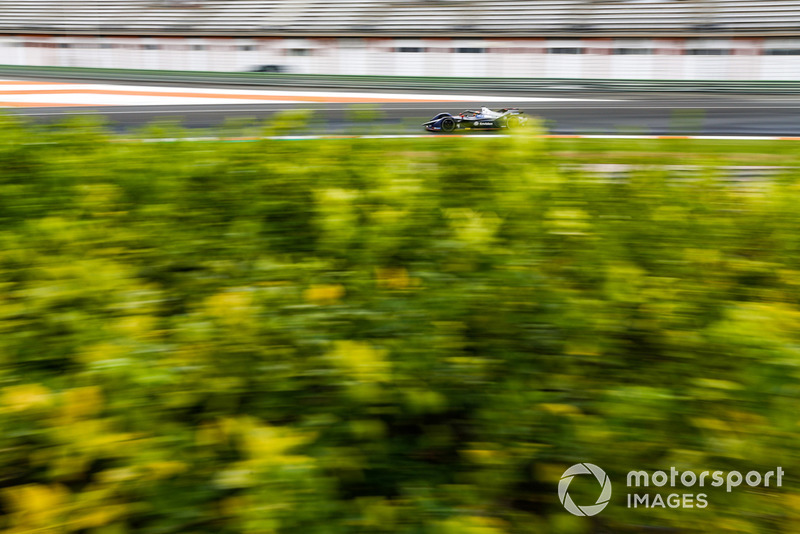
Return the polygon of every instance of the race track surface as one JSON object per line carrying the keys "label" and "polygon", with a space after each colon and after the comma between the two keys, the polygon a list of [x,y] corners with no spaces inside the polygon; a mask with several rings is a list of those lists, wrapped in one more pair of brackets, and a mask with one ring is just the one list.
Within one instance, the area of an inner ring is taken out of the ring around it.
{"label": "race track surface", "polygon": [[480,96],[457,94],[401,94],[382,92],[309,92],[262,88],[238,89],[122,86],[6,80],[0,82],[0,105],[5,113],[24,115],[37,122],[55,122],[79,115],[101,116],[117,131],[132,131],[152,122],[166,120],[190,128],[216,128],[226,123],[241,125],[269,120],[278,112],[289,110],[306,110],[312,113],[310,121],[290,133],[331,134],[361,133],[396,134],[422,133],[421,123],[441,111],[455,112],[484,105],[495,108],[518,107],[530,115],[541,118],[551,134],[719,135],[742,136],[800,136],[800,96],[676,94],[609,94],[565,92],[504,95],[500,92]]}

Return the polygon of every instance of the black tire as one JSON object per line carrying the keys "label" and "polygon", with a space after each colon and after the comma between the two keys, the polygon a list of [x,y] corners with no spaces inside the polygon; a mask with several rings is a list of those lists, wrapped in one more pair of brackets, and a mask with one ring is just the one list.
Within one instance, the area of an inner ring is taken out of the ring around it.
{"label": "black tire", "polygon": [[442,119],[441,126],[442,132],[451,132],[455,130],[456,124],[455,120],[449,117]]}
{"label": "black tire", "polygon": [[511,130],[512,129],[516,129],[520,127],[521,126],[521,122],[519,118],[515,116],[514,116],[507,118],[506,124],[507,128]]}

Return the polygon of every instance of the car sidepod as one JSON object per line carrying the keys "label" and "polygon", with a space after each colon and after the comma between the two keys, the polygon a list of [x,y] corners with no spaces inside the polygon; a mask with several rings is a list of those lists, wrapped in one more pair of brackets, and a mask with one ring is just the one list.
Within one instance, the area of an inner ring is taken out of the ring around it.
{"label": "car sidepod", "polygon": [[497,120],[489,119],[476,119],[472,124],[472,129],[481,130],[493,130],[498,129],[502,126],[499,125]]}

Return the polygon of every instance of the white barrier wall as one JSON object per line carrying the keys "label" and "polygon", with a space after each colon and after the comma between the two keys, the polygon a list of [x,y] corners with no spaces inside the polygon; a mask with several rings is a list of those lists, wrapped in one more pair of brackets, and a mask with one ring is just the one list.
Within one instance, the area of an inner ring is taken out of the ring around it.
{"label": "white barrier wall", "polygon": [[17,65],[211,71],[246,71],[268,66],[270,70],[294,73],[430,76],[704,80],[800,80],[800,38],[690,38],[492,39],[310,38],[246,38],[37,36],[0,35],[0,64]]}

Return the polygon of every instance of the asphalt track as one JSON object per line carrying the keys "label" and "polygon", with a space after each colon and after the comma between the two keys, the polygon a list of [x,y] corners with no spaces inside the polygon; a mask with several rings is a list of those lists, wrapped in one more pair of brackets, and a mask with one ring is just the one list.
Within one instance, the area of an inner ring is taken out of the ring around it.
{"label": "asphalt track", "polygon": [[[492,103],[490,107],[518,107],[530,115],[541,118],[551,134],[600,134],[800,136],[800,97],[783,96],[685,95],[651,95],[576,93],[543,94],[537,93],[524,96],[539,97],[583,98],[593,100],[568,102],[516,102],[511,94],[503,104]],[[440,111],[456,112],[464,109],[478,107],[484,102],[439,103],[418,102],[414,103],[386,103],[366,105],[333,103],[285,103],[160,106],[136,106],[19,108],[7,109],[5,113],[25,115],[38,122],[55,122],[79,115],[102,116],[117,131],[131,131],[153,122],[166,120],[190,128],[216,128],[226,123],[240,125],[269,120],[276,112],[301,109],[313,112],[310,123],[285,133],[334,134],[353,133],[390,133],[405,134],[421,132],[420,124]]]}

